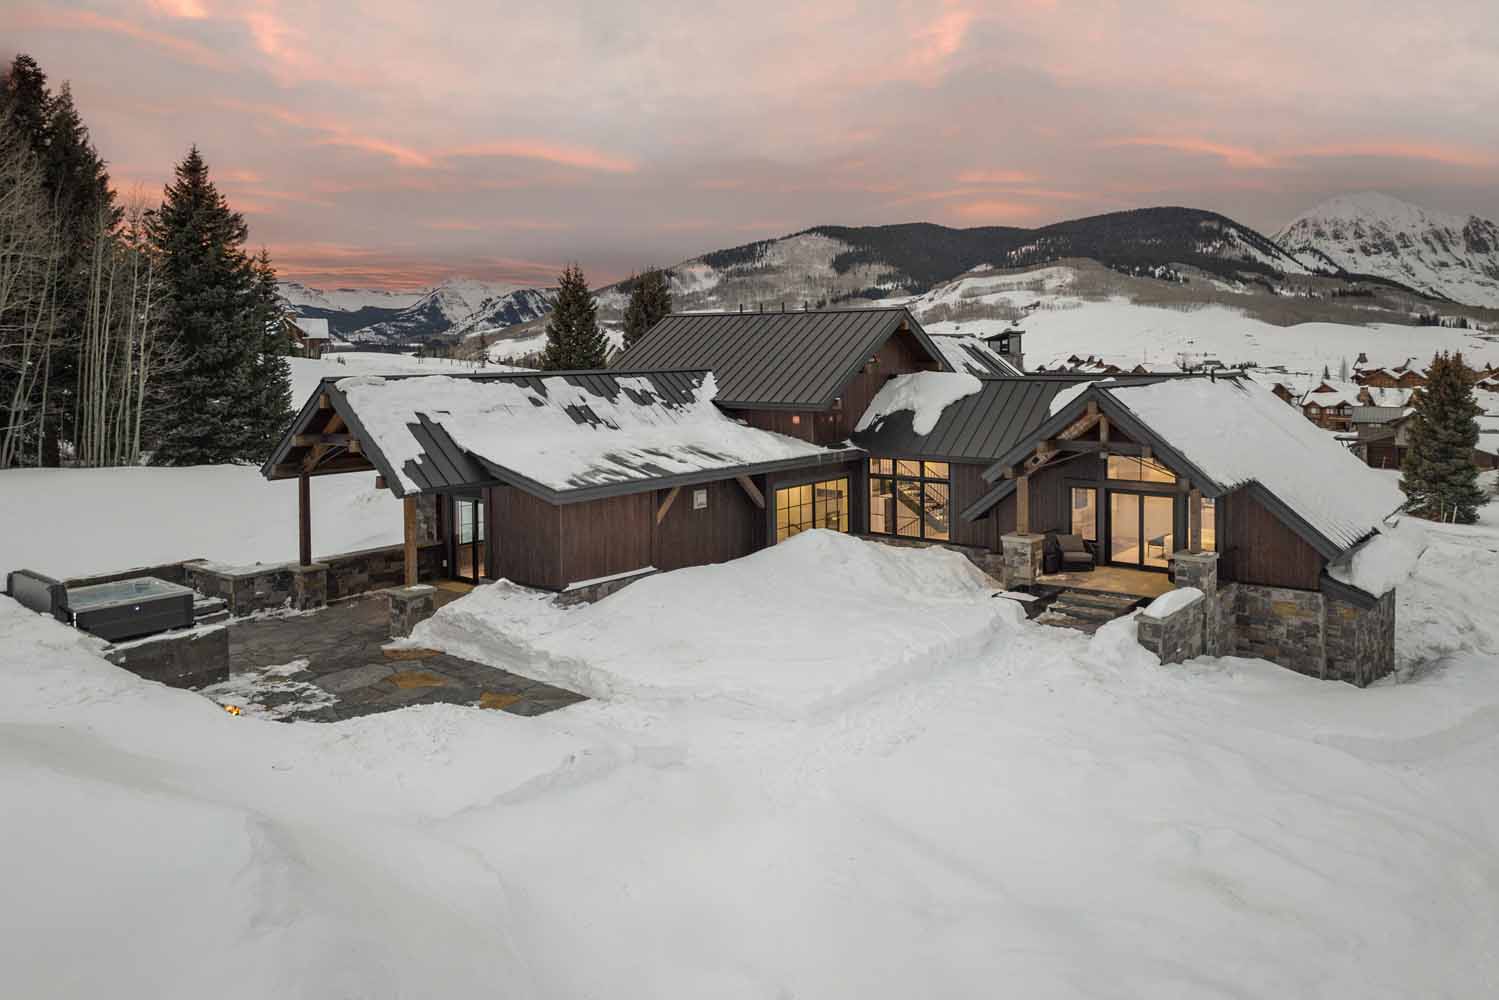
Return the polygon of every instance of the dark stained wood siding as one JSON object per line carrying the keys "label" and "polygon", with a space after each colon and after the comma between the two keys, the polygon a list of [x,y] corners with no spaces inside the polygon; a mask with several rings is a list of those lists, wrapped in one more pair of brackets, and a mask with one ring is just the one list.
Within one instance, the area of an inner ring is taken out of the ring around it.
{"label": "dark stained wood siding", "polygon": [[560,509],[513,487],[497,487],[485,491],[486,533],[490,577],[507,579],[518,584],[553,589],[563,586],[560,545]]}
{"label": "dark stained wood siding", "polygon": [[1218,500],[1219,523],[1220,578],[1247,583],[1310,590],[1319,590],[1319,580],[1325,561],[1317,551],[1250,495],[1247,489],[1240,489]]}
{"label": "dark stained wood siding", "polygon": [[[763,514],[736,480],[725,480],[682,489],[661,523],[655,526],[654,550],[650,563],[662,572],[694,565],[723,562],[749,554],[765,544]],[[698,490],[706,491],[707,507],[699,510],[694,509],[694,495]],[[670,493],[666,489],[655,493],[655,503],[659,506]]]}
{"label": "dark stained wood siding", "polygon": [[754,427],[803,439],[822,445],[835,445],[849,438],[862,415],[885,382],[893,376],[924,370],[935,370],[938,364],[927,359],[915,337],[908,332],[897,331],[873,354],[878,363],[866,365],[841,389],[836,407],[826,412],[793,412],[778,410],[734,410],[729,413]]}
{"label": "dark stained wood siding", "polygon": [[963,464],[953,463],[948,466],[951,493],[950,504],[952,522],[951,541],[956,544],[978,546],[992,549],[997,544],[993,520],[988,518],[970,522],[961,518],[961,512],[990,489],[990,484],[983,479],[982,474],[987,465],[981,464]]}
{"label": "dark stained wood siding", "polygon": [[842,389],[839,396],[840,407],[830,414],[825,425],[819,420],[817,441],[821,444],[833,444],[847,439],[879,390],[893,376],[924,370],[935,370],[936,364],[926,358],[920,345],[910,333],[901,331],[895,334],[875,352],[876,364],[866,364]]}
{"label": "dark stained wood siding", "polygon": [[652,565],[652,532],[656,507],[654,492],[646,492],[564,505],[560,508],[561,576],[565,585],[636,570]]}

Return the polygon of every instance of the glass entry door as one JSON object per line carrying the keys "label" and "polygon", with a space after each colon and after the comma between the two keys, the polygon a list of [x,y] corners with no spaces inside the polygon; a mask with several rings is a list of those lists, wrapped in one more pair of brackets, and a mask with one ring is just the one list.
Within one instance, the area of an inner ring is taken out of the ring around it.
{"label": "glass entry door", "polygon": [[455,578],[476,584],[487,577],[487,558],[485,532],[484,505],[482,500],[455,498],[453,505],[454,515],[453,537],[454,541],[454,552],[453,565]]}
{"label": "glass entry door", "polygon": [[1174,497],[1110,490],[1109,495],[1109,562],[1148,568],[1165,569],[1174,546]]}

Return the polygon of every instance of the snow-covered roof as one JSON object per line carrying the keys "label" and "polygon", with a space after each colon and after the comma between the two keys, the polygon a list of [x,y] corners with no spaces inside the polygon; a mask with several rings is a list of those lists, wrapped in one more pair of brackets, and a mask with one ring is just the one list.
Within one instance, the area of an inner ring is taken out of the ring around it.
{"label": "snow-covered roof", "polygon": [[892,413],[909,410],[912,414],[912,430],[917,436],[931,433],[945,409],[953,403],[979,392],[983,384],[976,376],[963,372],[919,372],[893,377],[882,386],[858,422],[854,432],[862,432]]}
{"label": "snow-covered roof", "polygon": [[997,352],[983,339],[975,336],[947,334],[943,335],[932,335],[931,339],[955,371],[964,372],[977,376],[1019,376],[1024,374]]}
{"label": "snow-covered roof", "polygon": [[1339,550],[1353,546],[1373,532],[1404,503],[1404,497],[1386,476],[1378,474],[1306,419],[1253,381],[1236,379],[1175,379],[1145,385],[1095,386],[1096,391],[1107,394],[1226,493],[1250,483],[1258,484]]}
{"label": "snow-covered roof", "polygon": [[327,319],[323,318],[298,317],[293,317],[293,322],[302,332],[304,339],[311,340],[325,340],[332,339]]}
{"label": "snow-covered roof", "polygon": [[838,453],[801,440],[746,426],[726,416],[712,402],[717,387],[711,373],[677,372],[626,376],[599,372],[470,377],[433,376],[401,378],[354,376],[334,383],[365,450],[387,476],[396,476],[402,494],[435,488],[442,473],[466,460],[477,464],[491,481],[510,482],[548,497],[601,487],[658,484],[661,480],[717,472],[732,476],[768,463],[815,464]]}

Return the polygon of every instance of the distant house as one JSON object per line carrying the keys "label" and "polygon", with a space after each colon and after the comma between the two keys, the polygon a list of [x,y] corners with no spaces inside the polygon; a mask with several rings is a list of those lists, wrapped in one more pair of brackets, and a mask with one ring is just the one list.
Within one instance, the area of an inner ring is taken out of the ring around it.
{"label": "distant house", "polygon": [[[1409,448],[1410,422],[1415,410],[1399,407],[1360,407],[1355,410],[1355,426],[1358,433],[1354,451],[1370,466],[1376,468],[1398,469],[1402,467]],[[1480,415],[1477,419],[1480,432],[1472,457],[1475,465],[1482,469],[1499,468],[1499,416]]]}
{"label": "distant house", "polygon": [[294,356],[306,358],[320,358],[332,342],[332,338],[327,319],[293,316],[286,319],[284,326]]}

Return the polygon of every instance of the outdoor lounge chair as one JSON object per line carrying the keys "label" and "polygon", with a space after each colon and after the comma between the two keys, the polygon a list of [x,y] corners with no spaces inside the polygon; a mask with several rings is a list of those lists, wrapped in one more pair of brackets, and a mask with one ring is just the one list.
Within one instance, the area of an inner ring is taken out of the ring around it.
{"label": "outdoor lounge chair", "polygon": [[1079,534],[1058,534],[1054,536],[1058,547],[1060,559],[1060,568],[1062,572],[1077,571],[1092,571],[1096,564],[1096,559],[1087,542]]}

